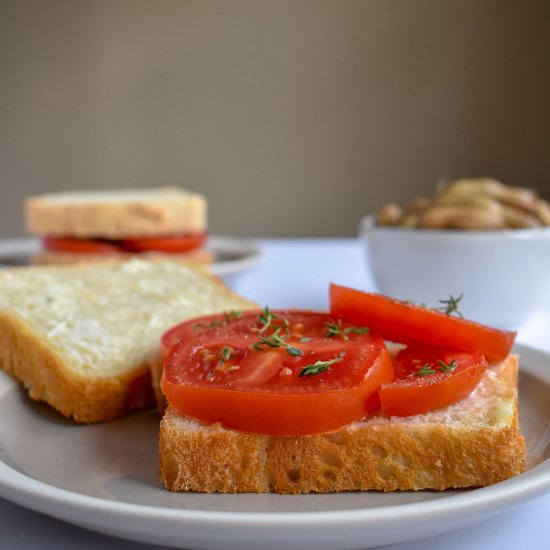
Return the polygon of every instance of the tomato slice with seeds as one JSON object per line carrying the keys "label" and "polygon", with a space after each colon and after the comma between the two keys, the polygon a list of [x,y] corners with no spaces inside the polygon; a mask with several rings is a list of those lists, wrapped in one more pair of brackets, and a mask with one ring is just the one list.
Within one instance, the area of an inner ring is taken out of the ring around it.
{"label": "tomato slice with seeds", "polygon": [[85,239],[66,237],[59,237],[47,236],[42,239],[43,247],[47,250],[55,252],[68,253],[108,254],[126,252],[148,252],[183,253],[200,248],[206,241],[206,233],[194,233],[182,235],[171,235],[159,237],[148,237],[118,240],[100,239]]}
{"label": "tomato slice with seeds", "polygon": [[288,436],[318,434],[338,429],[362,418],[370,411],[366,404],[383,383],[393,380],[393,363],[382,338],[323,313],[291,310],[269,312],[270,316],[266,322],[265,310],[244,313],[238,318],[227,321],[224,315],[193,320],[182,324],[164,340],[164,349],[168,349],[161,386],[169,402],[182,413],[207,422],[220,422],[223,426],[253,433]]}
{"label": "tomato slice with seeds", "polygon": [[161,354],[165,359],[172,347],[181,341],[189,341],[204,337],[209,338],[238,333],[246,334],[250,333],[251,321],[254,322],[258,319],[259,312],[254,309],[245,313],[238,311],[230,311],[198,317],[183,322],[173,327],[164,333],[161,338]]}
{"label": "tomato slice with seeds", "polygon": [[509,353],[516,337],[516,332],[500,330],[454,316],[393,299],[383,295],[365,292],[333,284],[330,289],[330,312],[335,317],[341,317],[349,322],[363,324],[380,334],[387,340],[407,344],[445,347],[483,353],[491,361],[503,360]]}
{"label": "tomato slice with seeds", "polygon": [[206,238],[206,233],[192,233],[183,235],[173,235],[158,237],[149,237],[126,239],[119,241],[119,244],[124,250],[132,252],[148,252],[155,251],[167,253],[181,253],[190,251],[199,248],[204,245]]}
{"label": "tomato slice with seeds", "polygon": [[42,245],[44,249],[54,252],[67,253],[98,254],[116,254],[121,252],[120,248],[114,243],[99,239],[83,239],[63,237],[54,237],[48,236],[42,238]]}
{"label": "tomato slice with seeds", "polygon": [[344,326],[339,328],[340,322],[329,317],[325,314],[308,311],[286,310],[280,310],[273,312],[266,308],[264,310],[230,311],[198,317],[183,322],[170,329],[161,336],[161,351],[164,359],[173,346],[179,342],[203,338],[210,339],[227,337],[244,336],[255,341],[266,336],[265,331],[268,330],[267,334],[277,329],[286,330],[285,320],[289,322],[292,339],[297,340],[314,336],[326,336],[330,333],[335,336],[345,340],[353,339],[359,334],[368,332],[368,328]]}
{"label": "tomato slice with seeds", "polygon": [[426,413],[449,405],[465,398],[477,387],[487,367],[487,362],[483,354],[444,349],[424,349],[412,348],[400,351],[395,358],[395,380],[382,385],[379,394],[382,410],[391,416],[408,416]]}

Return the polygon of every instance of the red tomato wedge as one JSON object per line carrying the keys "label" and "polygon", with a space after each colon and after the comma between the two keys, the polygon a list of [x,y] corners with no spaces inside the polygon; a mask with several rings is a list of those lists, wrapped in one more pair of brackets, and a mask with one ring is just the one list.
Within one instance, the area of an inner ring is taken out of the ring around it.
{"label": "red tomato wedge", "polygon": [[166,360],[161,386],[169,402],[182,413],[207,422],[220,422],[223,426],[253,433],[288,436],[318,434],[338,429],[362,418],[369,412],[367,401],[382,385],[393,379],[393,364],[382,339],[348,323],[339,322],[327,314],[305,311],[265,311],[246,312],[240,317],[227,322],[224,315],[218,316],[219,324],[214,327],[212,317],[185,323],[164,340],[165,349],[170,348]]}
{"label": "red tomato wedge", "polygon": [[53,252],[70,253],[106,254],[116,254],[121,252],[117,245],[107,241],[96,239],[84,239],[57,237],[48,237],[42,238],[42,244],[45,249]]}
{"label": "red tomato wedge", "polygon": [[413,349],[404,350],[398,353],[395,360],[395,369],[396,379],[389,383],[383,384],[379,392],[382,410],[391,416],[408,416],[425,413],[449,405],[465,398],[477,387],[487,367],[487,362],[482,354],[457,351],[430,349]]}
{"label": "red tomato wedge", "polygon": [[206,233],[196,233],[176,236],[154,237],[149,237],[120,240],[120,245],[124,250],[137,252],[156,251],[168,253],[178,253],[190,251],[199,248],[204,244],[206,237]]}
{"label": "red tomato wedge", "polygon": [[509,354],[517,333],[500,330],[454,316],[389,298],[379,294],[369,293],[333,284],[330,288],[330,313],[335,317],[344,319],[349,322],[368,326],[387,340],[401,343],[417,345],[431,345],[482,353],[491,361],[501,360]]}

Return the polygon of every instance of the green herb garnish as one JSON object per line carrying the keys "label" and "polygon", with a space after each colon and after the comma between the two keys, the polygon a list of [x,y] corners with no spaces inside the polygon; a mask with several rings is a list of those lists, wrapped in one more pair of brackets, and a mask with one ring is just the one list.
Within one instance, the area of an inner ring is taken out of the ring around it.
{"label": "green herb garnish", "polygon": [[455,359],[451,360],[449,364],[447,364],[443,361],[438,359],[437,362],[439,366],[436,371],[430,364],[426,364],[419,370],[415,374],[415,376],[425,376],[434,374],[451,372],[455,370],[458,366]]}
{"label": "green herb garnish", "polygon": [[241,318],[243,314],[239,311],[233,310],[229,310],[231,311],[224,311],[223,313],[225,321],[228,323],[234,320]]}
{"label": "green herb garnish", "polygon": [[197,323],[193,325],[193,330],[210,330],[218,327],[222,325],[222,323],[229,323],[233,320],[240,318],[242,316],[242,312],[232,310],[228,311],[223,311],[223,319],[217,319],[207,324],[203,323]]}
{"label": "green herb garnish", "polygon": [[439,371],[434,370],[430,365],[426,364],[420,370],[415,373],[415,376],[425,376],[435,374]]}
{"label": "green herb garnish", "polygon": [[201,330],[201,329],[205,330],[209,330],[218,327],[222,324],[222,320],[220,319],[216,319],[218,320],[213,321],[210,323],[206,324],[202,323],[198,323],[194,325],[193,324],[193,329],[196,330]]}
{"label": "green herb garnish", "polygon": [[352,333],[359,334],[364,334],[369,332],[369,328],[365,327],[358,327],[352,326],[343,328],[341,319],[338,319],[337,323],[326,322],[325,325],[327,328],[326,336],[330,337],[341,336],[345,340],[349,340],[348,334]]}
{"label": "green herb garnish", "polygon": [[443,361],[438,359],[437,361],[440,366],[439,372],[450,372],[454,371],[457,367],[458,366],[455,359],[451,360],[451,361],[448,365],[443,362]]}
{"label": "green herb garnish", "polygon": [[463,316],[459,310],[459,303],[463,297],[463,292],[457,297],[449,296],[449,299],[445,300],[437,300],[443,305],[439,307],[433,308],[437,311],[439,311],[448,315],[456,314],[458,316],[462,318]]}
{"label": "green herb garnish", "polygon": [[290,345],[285,340],[287,336],[280,334],[281,328],[277,328],[271,336],[267,337],[260,337],[260,340],[252,345],[251,348],[257,351],[262,351],[264,350],[263,346],[267,346],[272,348],[276,348],[285,347],[288,354],[292,356],[300,356],[304,354],[300,349]]}
{"label": "green herb garnish", "polygon": [[336,358],[331,360],[325,361],[318,361],[313,364],[308,365],[302,368],[298,376],[299,377],[307,376],[308,377],[319,374],[326,371],[330,369],[331,365],[332,365],[341,361],[345,355],[345,351],[341,351]]}
{"label": "green herb garnish", "polygon": [[224,346],[220,352],[220,356],[218,361],[219,365],[222,365],[231,358],[231,355],[233,351],[233,348],[226,346]]}
{"label": "green herb garnish", "polygon": [[258,319],[263,324],[258,331],[261,333],[268,329],[271,325],[273,320],[279,317],[273,314],[272,314],[268,307],[266,306],[263,311],[259,314]]}

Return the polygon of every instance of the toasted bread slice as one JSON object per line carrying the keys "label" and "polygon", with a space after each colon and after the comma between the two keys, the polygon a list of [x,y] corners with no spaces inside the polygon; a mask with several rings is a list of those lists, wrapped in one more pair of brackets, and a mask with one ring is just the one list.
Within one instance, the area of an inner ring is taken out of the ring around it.
{"label": "toasted bread slice", "polygon": [[70,266],[31,267],[0,271],[0,367],[22,381],[33,399],[45,401],[65,415],[86,423],[106,420],[155,404],[148,365],[158,361],[160,335],[176,323],[195,316],[233,309],[239,310],[254,307],[253,303],[233,293],[218,280],[200,269],[190,267],[183,262],[131,260],[126,262],[108,262]]}
{"label": "toasted bread slice", "polygon": [[200,232],[206,231],[206,217],[207,203],[202,195],[174,187],[148,189],[133,189],[109,191],[78,191],[47,194],[28,198],[25,205],[26,229],[31,234],[65,237],[118,239]]}
{"label": "toasted bread slice", "polygon": [[180,414],[170,405],[161,423],[160,436],[160,461],[161,479],[167,489],[174,491],[228,492],[273,492],[286,494],[362,490],[378,490],[385,491],[459,488],[489,485],[521,473],[525,467],[525,444],[518,428],[517,405],[517,356],[510,356],[504,362],[487,370],[478,388],[467,398],[449,407],[421,415],[399,418],[374,415],[335,432],[307,437],[276,437],[246,433],[224,428],[219,424],[208,425]]}

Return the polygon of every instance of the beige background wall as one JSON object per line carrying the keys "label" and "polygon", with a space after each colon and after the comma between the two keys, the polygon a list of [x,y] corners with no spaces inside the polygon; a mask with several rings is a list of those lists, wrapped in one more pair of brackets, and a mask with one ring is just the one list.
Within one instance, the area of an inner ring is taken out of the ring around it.
{"label": "beige background wall", "polygon": [[26,195],[53,190],[179,184],[204,192],[211,202],[211,228],[218,233],[260,236],[353,235],[360,217],[390,199],[401,201],[432,190],[437,178],[465,175],[492,175],[511,183],[537,187],[550,197],[550,42],[548,1],[460,0],[284,1],[0,0],[0,237],[22,235],[21,203]]}

